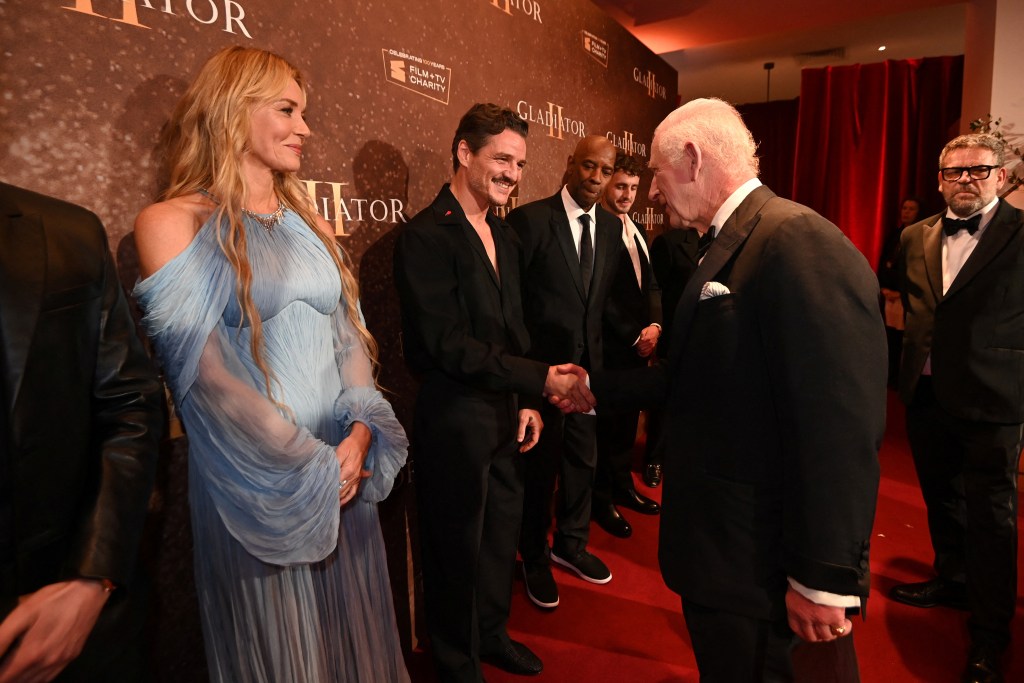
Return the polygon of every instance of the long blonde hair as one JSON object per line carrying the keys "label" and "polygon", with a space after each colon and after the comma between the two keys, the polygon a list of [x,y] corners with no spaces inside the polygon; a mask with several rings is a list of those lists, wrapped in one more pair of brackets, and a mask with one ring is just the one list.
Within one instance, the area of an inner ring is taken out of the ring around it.
{"label": "long blonde hair", "polygon": [[[163,194],[164,200],[205,191],[218,200],[217,225],[227,223],[226,235],[217,230],[219,245],[236,274],[236,293],[242,314],[239,326],[248,321],[251,328],[250,351],[266,382],[268,398],[280,407],[285,407],[272,396],[272,374],[263,357],[262,322],[256,310],[251,291],[253,274],[247,254],[246,229],[241,217],[246,188],[240,162],[250,147],[251,114],[257,108],[275,101],[293,78],[305,96],[305,82],[299,70],[278,55],[264,50],[235,46],[221,49],[205,63],[177,105],[163,133],[163,143],[169,167],[169,185]],[[358,311],[358,285],[335,240],[317,228],[317,216],[313,202],[294,173],[273,171],[275,192],[285,206],[299,214],[313,234],[324,243],[338,270],[347,317],[365,346],[376,376],[378,350]]]}

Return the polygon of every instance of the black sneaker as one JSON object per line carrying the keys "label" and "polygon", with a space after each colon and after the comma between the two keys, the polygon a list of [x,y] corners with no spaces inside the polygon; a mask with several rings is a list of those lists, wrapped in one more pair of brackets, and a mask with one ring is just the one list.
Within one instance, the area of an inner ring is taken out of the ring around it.
{"label": "black sneaker", "polygon": [[571,556],[562,557],[552,549],[551,560],[577,574],[582,579],[595,584],[606,584],[611,580],[612,574],[605,564],[595,556],[586,550],[582,550]]}
{"label": "black sneaker", "polygon": [[531,566],[523,562],[523,575],[528,597],[534,604],[543,609],[552,609],[558,606],[559,602],[558,590],[548,564],[541,564]]}

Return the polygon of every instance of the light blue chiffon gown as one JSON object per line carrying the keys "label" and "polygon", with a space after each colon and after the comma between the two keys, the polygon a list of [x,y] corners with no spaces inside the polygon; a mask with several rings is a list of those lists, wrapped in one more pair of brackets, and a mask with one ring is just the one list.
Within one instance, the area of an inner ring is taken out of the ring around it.
{"label": "light blue chiffon gown", "polygon": [[[268,400],[264,378],[250,354],[250,327],[239,325],[241,314],[235,292],[235,274],[220,249],[212,217],[190,245],[160,270],[137,285],[135,293],[145,313],[143,324],[154,343],[189,439],[189,492],[195,548],[194,562],[210,679],[222,683],[385,682],[409,680],[401,654],[376,503],[386,497],[407,455],[407,439],[388,403],[374,386],[369,358],[345,312],[339,276],[329,253],[298,215],[289,210],[271,232],[246,217],[248,256],[253,271],[252,296],[263,324],[264,358],[272,373],[273,397],[289,410],[282,410]],[[357,498],[341,509],[338,500],[339,467],[334,450],[354,420],[369,425],[374,439],[364,466],[374,474],[363,480]]]}

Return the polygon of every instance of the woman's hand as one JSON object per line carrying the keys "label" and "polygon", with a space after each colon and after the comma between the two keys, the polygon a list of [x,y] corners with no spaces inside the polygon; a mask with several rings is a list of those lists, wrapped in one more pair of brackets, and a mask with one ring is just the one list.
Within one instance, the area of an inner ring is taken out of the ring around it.
{"label": "woman's hand", "polygon": [[356,494],[362,478],[371,477],[371,471],[362,468],[372,441],[372,434],[368,426],[361,422],[354,422],[349,433],[336,448],[336,456],[340,465],[339,499],[341,505],[348,503]]}

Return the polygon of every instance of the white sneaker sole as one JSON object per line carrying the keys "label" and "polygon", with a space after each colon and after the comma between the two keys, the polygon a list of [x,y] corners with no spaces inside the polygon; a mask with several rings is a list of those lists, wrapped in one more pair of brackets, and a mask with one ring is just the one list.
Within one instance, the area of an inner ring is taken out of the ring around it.
{"label": "white sneaker sole", "polygon": [[552,603],[542,601],[533,595],[529,587],[529,581],[527,580],[525,568],[523,570],[523,578],[529,600],[537,606],[544,609],[555,609],[559,604],[559,599],[557,599]]}
{"label": "white sneaker sole", "polygon": [[586,575],[568,561],[563,559],[552,553],[551,553],[550,557],[553,562],[571,571],[584,580],[591,583],[601,585],[606,584],[611,581],[612,577],[610,570],[608,576],[602,579],[597,579],[590,576]]}

